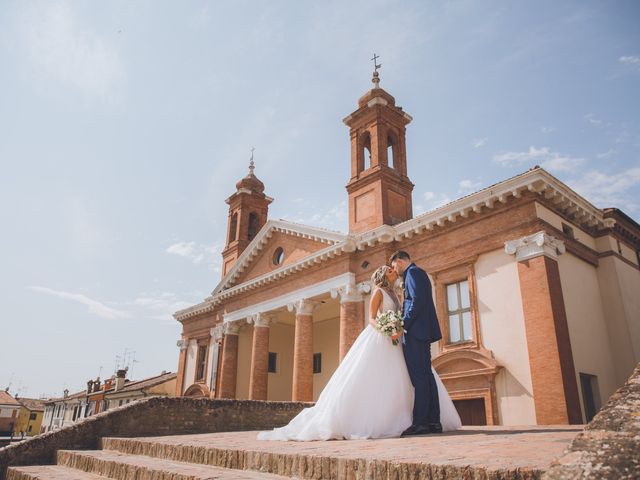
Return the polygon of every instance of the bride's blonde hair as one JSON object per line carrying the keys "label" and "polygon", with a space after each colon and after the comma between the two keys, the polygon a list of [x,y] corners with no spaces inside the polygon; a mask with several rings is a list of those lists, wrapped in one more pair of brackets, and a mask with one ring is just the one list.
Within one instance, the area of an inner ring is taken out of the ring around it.
{"label": "bride's blonde hair", "polygon": [[387,276],[387,272],[392,268],[386,265],[382,265],[382,266],[375,270],[371,278],[373,284],[378,287],[387,289],[391,289],[393,287],[389,283]]}

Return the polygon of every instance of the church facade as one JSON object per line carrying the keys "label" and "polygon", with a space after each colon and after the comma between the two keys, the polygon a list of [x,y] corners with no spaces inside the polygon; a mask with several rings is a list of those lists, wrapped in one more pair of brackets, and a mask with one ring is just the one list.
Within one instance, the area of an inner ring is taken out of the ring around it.
{"label": "church facade", "polygon": [[412,210],[412,183],[407,174],[406,128],[412,119],[379,84],[376,73],[374,87],[358,100],[358,108],[343,120],[349,128],[351,143],[351,176],[348,181],[349,231],[345,234],[267,217],[271,199],[250,165],[250,173],[236,184],[236,192],[227,199],[229,211],[221,280],[207,299],[173,315],[182,325],[176,395],[284,401],[314,401],[367,322],[371,274],[397,250],[406,250],[429,275],[444,339],[432,345],[433,362],[466,424],[534,425],[581,423],[588,421],[640,361],[640,225],[616,208],[599,209],[543,169],[537,167],[414,218]]}

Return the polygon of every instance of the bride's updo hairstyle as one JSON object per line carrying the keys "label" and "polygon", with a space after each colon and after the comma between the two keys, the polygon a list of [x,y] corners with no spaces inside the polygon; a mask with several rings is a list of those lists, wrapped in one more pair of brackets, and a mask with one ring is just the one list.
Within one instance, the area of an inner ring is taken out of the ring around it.
{"label": "bride's updo hairstyle", "polygon": [[387,278],[387,273],[390,269],[390,267],[386,265],[383,265],[376,269],[371,278],[372,283],[376,286],[380,288],[390,289],[391,287]]}

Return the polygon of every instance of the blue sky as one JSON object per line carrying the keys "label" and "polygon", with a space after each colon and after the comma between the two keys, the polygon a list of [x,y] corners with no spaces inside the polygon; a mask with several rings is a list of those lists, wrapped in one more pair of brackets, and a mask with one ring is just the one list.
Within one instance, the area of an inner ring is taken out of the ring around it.
{"label": "blue sky", "polygon": [[381,84],[414,119],[407,131],[409,175],[413,182],[416,214],[540,164],[601,207],[616,206],[640,220],[640,3],[633,1],[451,2],[341,1],[167,2],[157,1],[37,2],[4,0],[0,6],[0,250],[0,299],[1,309],[0,386],[25,395],[59,395],[64,388],[81,389],[89,378],[113,373],[116,356],[127,349],[136,351],[131,376],[138,378],[177,368],[179,326],[170,313],[204,298],[217,284],[227,210],[224,201],[247,170],[250,148],[255,145],[256,173],[274,199],[269,216],[346,231],[346,189],[350,169],[348,130],[340,120],[355,109],[358,97],[371,87],[372,52],[381,56]]}

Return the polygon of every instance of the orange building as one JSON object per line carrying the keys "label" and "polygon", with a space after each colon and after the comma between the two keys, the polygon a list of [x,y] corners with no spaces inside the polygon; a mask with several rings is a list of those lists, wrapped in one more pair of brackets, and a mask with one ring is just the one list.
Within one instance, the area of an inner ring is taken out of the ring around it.
{"label": "orange building", "polygon": [[373,88],[358,100],[358,108],[344,119],[351,139],[351,176],[347,180],[350,231],[343,233],[268,218],[269,198],[251,163],[249,174],[239,181],[230,199],[226,248],[223,252],[223,278],[204,301],[174,314],[182,325],[176,394],[227,398],[314,401],[367,321],[371,273],[397,250],[406,250],[430,276],[444,339],[433,345],[433,362],[467,424],[564,424],[588,421],[602,402],[622,384],[640,360],[640,225],[616,208],[599,209],[544,170],[537,167],[414,218],[406,148],[406,129],[412,119],[379,84],[376,74]]}

